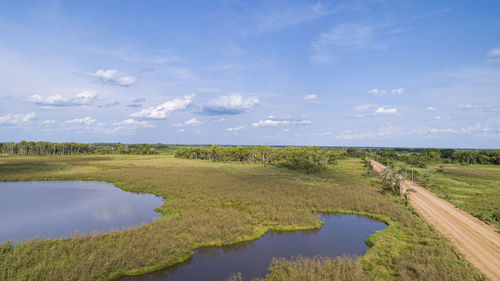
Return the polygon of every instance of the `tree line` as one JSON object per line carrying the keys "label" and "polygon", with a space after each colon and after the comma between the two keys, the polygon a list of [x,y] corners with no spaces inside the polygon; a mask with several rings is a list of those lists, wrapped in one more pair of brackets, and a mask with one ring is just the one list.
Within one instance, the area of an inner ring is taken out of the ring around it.
{"label": "tree line", "polygon": [[466,165],[473,164],[489,164],[500,165],[500,150],[487,149],[483,150],[465,150],[443,149],[427,148],[417,152],[408,153],[402,152],[397,152],[393,149],[375,150],[375,156],[379,158],[379,161],[387,165],[392,161],[400,161],[410,165],[425,168],[427,163],[458,163]]}
{"label": "tree line", "polygon": [[154,147],[148,144],[133,144],[111,143],[103,143],[87,144],[68,142],[61,143],[47,142],[41,141],[39,142],[25,141],[18,142],[0,143],[0,154],[19,155],[74,155],[97,154],[156,154],[157,152]]}
{"label": "tree line", "polygon": [[293,170],[301,170],[310,173],[318,172],[325,169],[330,165],[335,163],[335,160],[343,156],[338,151],[330,149],[326,149],[315,146],[301,147],[281,147],[259,146],[229,146],[212,145],[196,147],[183,148],[176,151],[175,156],[179,158],[210,160],[215,161],[234,162],[257,163],[279,167],[287,168]]}

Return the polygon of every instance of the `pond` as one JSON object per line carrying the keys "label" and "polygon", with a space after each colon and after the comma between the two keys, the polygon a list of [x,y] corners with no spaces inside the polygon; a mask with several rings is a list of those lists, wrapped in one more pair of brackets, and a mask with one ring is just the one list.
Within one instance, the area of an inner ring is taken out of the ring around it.
{"label": "pond", "polygon": [[44,238],[70,237],[77,231],[81,233],[90,233],[94,231],[107,232],[126,229],[130,227],[152,222],[162,215],[153,210],[163,204],[163,198],[150,194],[140,194],[125,191],[116,187],[112,183],[93,181],[23,181],[19,182],[0,182],[0,244],[9,239],[16,241],[35,237]]}
{"label": "pond", "polygon": [[345,255],[352,256],[361,256],[368,250],[365,240],[376,231],[382,230],[387,226],[383,223],[363,216],[331,214],[333,215],[323,215],[320,219],[325,222],[320,229],[301,231],[270,231],[265,235],[257,240],[219,247],[207,247],[196,250],[192,258],[185,262],[173,266],[163,270],[140,276],[127,276],[120,280],[139,280],[143,281],[156,280],[181,281],[187,280],[212,281],[223,280],[240,271],[245,281],[257,277],[264,277],[273,258],[288,258],[300,255],[307,257],[311,257],[319,255],[333,257]]}

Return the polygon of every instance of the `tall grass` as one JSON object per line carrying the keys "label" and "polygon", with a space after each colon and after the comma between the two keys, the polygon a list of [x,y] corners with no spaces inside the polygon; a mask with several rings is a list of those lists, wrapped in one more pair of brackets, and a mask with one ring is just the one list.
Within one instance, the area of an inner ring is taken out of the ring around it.
{"label": "tall grass", "polygon": [[[364,213],[385,221],[389,224],[386,229],[371,236],[367,243],[373,247],[359,260],[319,258],[313,259],[298,258],[290,261],[280,260],[272,264],[267,280],[320,280],[334,276],[347,280],[379,279],[420,280],[481,280],[481,275],[455,253],[446,240],[438,235],[411,210],[405,207],[397,197],[379,192],[379,181],[374,175],[368,174],[358,159],[341,160],[334,168],[315,174],[306,174],[269,166],[178,159],[161,155],[153,156],[59,157],[0,157],[0,180],[92,179],[109,181],[124,189],[136,192],[150,192],[167,198],[159,209],[164,215],[154,223],[123,231],[99,235],[95,234],[68,239],[27,241],[12,248],[8,242],[0,246],[0,280],[99,280],[112,279],[124,274],[137,274],[162,268],[186,259],[200,246],[229,244],[259,237],[269,229],[295,229],[319,227],[316,213],[323,211],[334,211]],[[309,273],[309,279],[304,279],[305,273]]]}

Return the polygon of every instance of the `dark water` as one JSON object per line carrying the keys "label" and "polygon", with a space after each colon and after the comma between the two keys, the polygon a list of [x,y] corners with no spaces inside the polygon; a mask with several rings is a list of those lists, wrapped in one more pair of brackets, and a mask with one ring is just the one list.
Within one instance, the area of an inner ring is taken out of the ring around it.
{"label": "dark water", "polygon": [[45,238],[70,237],[76,231],[83,233],[89,233],[93,231],[106,232],[140,225],[144,223],[150,223],[160,216],[154,209],[162,205],[163,199],[151,194],[138,194],[121,190],[110,183],[91,181],[24,181],[22,182],[0,182],[0,244],[9,239],[18,240],[36,237]]}
{"label": "dark water", "polygon": [[326,223],[319,229],[306,231],[284,232],[269,231],[266,235],[257,240],[235,244],[231,246],[213,247],[204,248],[197,250],[192,258],[184,263],[173,266],[164,270],[141,276],[126,277],[121,280],[160,280],[179,281],[190,280],[206,281],[223,280],[236,273],[241,272],[245,281],[257,277],[264,277],[273,258],[288,258],[299,255],[307,257],[312,257],[317,255],[333,257],[345,255],[354,256],[359,256],[364,254],[368,248],[364,241],[374,232],[386,228],[385,224],[362,216],[352,215],[325,215],[320,218]]}

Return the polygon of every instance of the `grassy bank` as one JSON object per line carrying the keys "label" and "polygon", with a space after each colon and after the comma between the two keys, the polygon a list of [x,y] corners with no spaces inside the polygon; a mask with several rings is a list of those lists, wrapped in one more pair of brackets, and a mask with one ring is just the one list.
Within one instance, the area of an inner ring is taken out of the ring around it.
{"label": "grassy bank", "polygon": [[416,168],[417,173],[415,180],[429,189],[442,198],[447,200],[459,208],[467,212],[491,225],[495,226],[500,233],[500,165],[474,165],[446,164],[434,164],[430,163],[426,168]]}
{"label": "grassy bank", "polygon": [[458,256],[445,240],[434,232],[426,223],[403,205],[398,198],[378,192],[378,179],[364,168],[358,159],[341,160],[334,168],[314,175],[254,164],[221,163],[198,160],[175,159],[170,156],[147,156],[24,157],[0,157],[0,180],[92,179],[109,181],[126,190],[155,193],[166,199],[160,210],[164,215],[154,223],[125,231],[55,240],[31,240],[12,248],[6,243],[0,247],[0,280],[97,280],[110,279],[125,274],[135,274],[158,269],[183,260],[190,256],[195,248],[202,246],[228,244],[259,237],[268,229],[300,229],[318,227],[317,212],[335,211],[363,213],[387,222],[389,227],[369,238],[368,243],[372,248],[360,259],[353,261],[345,258],[333,259],[320,258],[314,259],[276,260],[266,280],[333,280],[338,279],[365,280],[481,280],[479,273]]}

